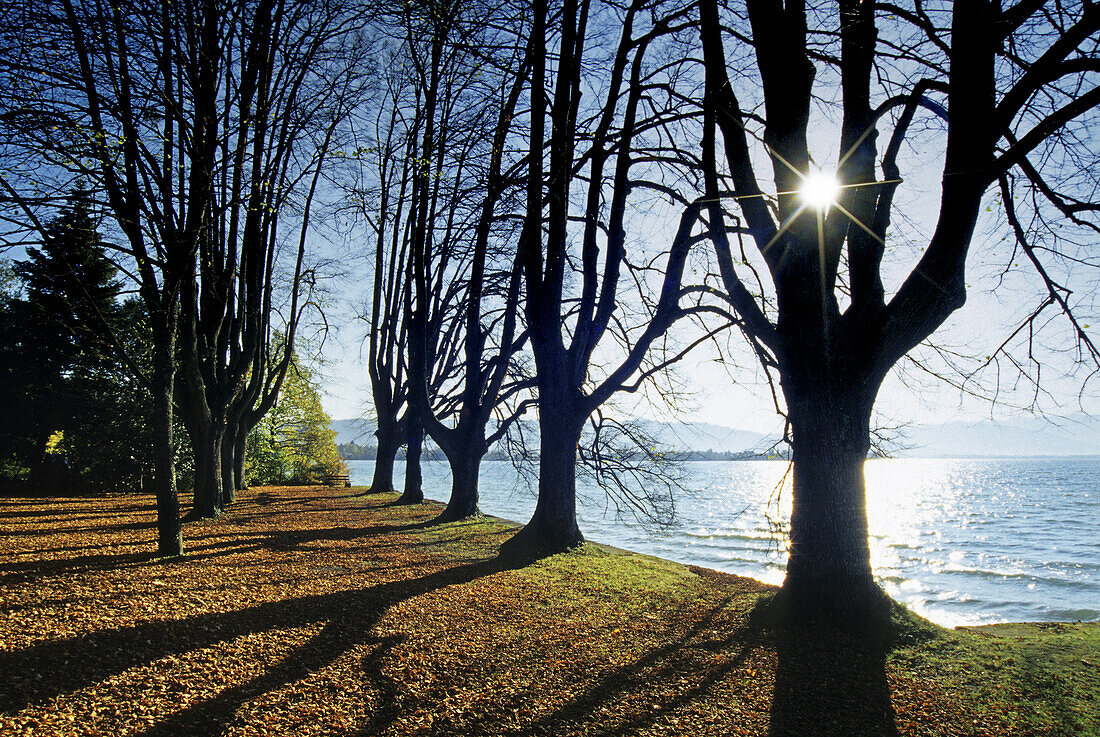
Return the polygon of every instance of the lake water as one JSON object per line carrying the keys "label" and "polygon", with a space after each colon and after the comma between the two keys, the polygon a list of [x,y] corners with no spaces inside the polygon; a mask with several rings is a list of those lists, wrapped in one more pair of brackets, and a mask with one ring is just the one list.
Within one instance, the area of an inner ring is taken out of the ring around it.
{"label": "lake water", "polygon": [[[1018,621],[1100,621],[1100,458],[976,460],[912,459],[871,460],[866,467],[872,560],[876,576],[890,595],[921,615],[946,626]],[[676,497],[676,521],[668,527],[657,527],[616,515],[615,508],[596,487],[581,485],[578,515],[580,527],[588,539],[689,564],[697,564],[778,584],[782,581],[786,555],[780,526],[789,518],[790,488],[780,486],[789,464],[779,461],[751,462],[694,462],[685,464],[684,492]],[[481,511],[520,522],[529,520],[536,497],[508,462],[485,462],[481,468]],[[426,462],[423,467],[425,495],[445,501],[451,486],[446,462]],[[353,484],[370,484],[373,461],[349,462]]]}

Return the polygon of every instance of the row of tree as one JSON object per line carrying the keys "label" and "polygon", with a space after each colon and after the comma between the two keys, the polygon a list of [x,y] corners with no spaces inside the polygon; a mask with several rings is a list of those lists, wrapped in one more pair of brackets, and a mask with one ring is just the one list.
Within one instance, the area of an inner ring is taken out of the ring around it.
{"label": "row of tree", "polygon": [[157,499],[160,554],[173,555],[183,550],[175,469],[174,411],[177,406],[194,450],[195,517],[213,516],[230,504],[243,482],[244,451],[249,433],[274,404],[291,364],[298,325],[313,303],[317,277],[305,255],[314,199],[338,135],[369,68],[359,33],[364,22],[357,10],[337,1],[302,3],[268,0],[109,3],[98,0],[65,0],[57,3],[7,2],[0,12],[0,136],[4,165],[0,180],[9,245],[40,242],[74,183],[83,183],[106,222],[113,260],[141,302],[147,325],[148,358],[144,363],[106,320],[95,317],[93,329],[111,337],[116,356],[153,396],[153,484]]}
{"label": "row of tree", "polygon": [[[882,600],[871,573],[863,469],[870,447],[872,410],[880,387],[897,362],[928,339],[966,299],[966,260],[983,211],[1001,208],[986,240],[1007,244],[1004,270],[1020,262],[1032,268],[1039,304],[978,368],[1008,366],[1036,383],[1044,355],[1035,337],[1052,307],[1064,320],[1059,342],[1095,371],[1100,355],[1075,311],[1092,309],[1072,296],[1062,277],[1093,282],[1096,257],[1084,249],[1097,232],[1097,150],[1089,129],[1097,117],[1100,14],[1092,4],[1020,0],[1009,7],[985,0],[935,7],[842,0],[824,5],[770,0],[718,4],[717,0],[537,0],[491,4],[426,0],[379,15],[379,28],[390,38],[383,97],[371,129],[373,164],[356,190],[373,239],[374,285],[369,304],[369,369],[379,426],[374,489],[389,490],[396,446],[408,443],[405,501],[417,501],[416,456],[424,431],[445,451],[454,481],[444,521],[475,512],[477,467],[492,442],[503,439],[521,412],[538,403],[538,502],[532,518],[508,546],[552,553],[582,542],[575,515],[576,470],[592,460],[602,481],[631,506],[655,502],[623,441],[644,447],[630,425],[614,422],[601,410],[616,394],[668,386],[661,373],[697,345],[730,330],[740,334],[770,378],[793,451],[793,503],[785,593],[796,610],[847,614],[872,609]],[[923,231],[897,199],[904,177],[915,182],[907,197],[934,214]],[[810,197],[805,187],[834,177],[836,190]]]}
{"label": "row of tree", "polygon": [[[28,249],[26,261],[3,261],[3,289],[0,298],[0,402],[9,410],[9,419],[0,430],[0,484],[47,493],[149,490],[152,466],[151,411],[147,391],[117,357],[112,341],[116,340],[147,370],[151,352],[146,316],[138,299],[120,299],[123,283],[99,233],[86,191],[74,193],[69,209],[49,224],[42,247]],[[319,389],[311,371],[293,357],[277,400],[248,436],[242,472],[244,484],[316,482],[343,469],[329,420],[321,407]],[[177,407],[175,473],[182,487],[193,489],[195,478],[194,452]],[[110,326],[109,332],[96,328],[101,322]]]}
{"label": "row of tree", "polygon": [[[935,332],[966,298],[966,258],[991,191],[997,194],[1007,266],[1033,266],[1041,302],[983,366],[1011,365],[1030,381],[1042,366],[1037,333],[1051,307],[1066,318],[1062,340],[1095,368],[1100,359],[1065,281],[1097,266],[1084,247],[1097,228],[1095,144],[1088,131],[1097,114],[1100,14],[1091,2],[977,0],[932,8],[923,3],[673,0],[421,0],[398,6],[348,0],[140,0],[124,7],[97,0],[24,1],[0,10],[0,187],[12,244],[21,232],[44,234],[61,195],[82,179],[111,223],[117,262],[142,301],[150,329],[148,369],[113,342],[154,398],[160,551],[180,551],[171,418],[177,399],[195,448],[197,514],[215,514],[234,498],[245,436],[278,396],[317,277],[306,254],[321,201],[365,222],[373,279],[364,319],[369,325],[368,370],[378,421],[375,490],[390,490],[397,447],[406,446],[406,502],[420,501],[418,454],[427,433],[451,464],[453,483],[444,521],[476,512],[478,466],[492,443],[512,438],[520,414],[538,406],[538,501],[533,517],[510,545],[550,553],[582,542],[575,514],[576,477],[585,464],[632,509],[659,507],[662,455],[625,452],[624,446],[647,446],[637,429],[603,409],[624,392],[675,396],[666,370],[702,343],[740,334],[772,383],[776,404],[785,414],[795,470],[786,593],[799,608],[849,612],[874,606],[862,472],[875,397],[892,367]],[[829,159],[840,189],[814,201],[799,193]],[[936,213],[922,231],[899,201]]]}

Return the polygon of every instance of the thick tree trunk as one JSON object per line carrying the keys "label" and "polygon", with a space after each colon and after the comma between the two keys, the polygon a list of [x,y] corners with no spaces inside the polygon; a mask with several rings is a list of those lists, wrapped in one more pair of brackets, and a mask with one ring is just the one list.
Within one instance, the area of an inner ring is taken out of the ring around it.
{"label": "thick tree trunk", "polygon": [[174,345],[155,350],[153,378],[154,412],[152,424],[154,433],[154,457],[153,480],[156,498],[158,537],[158,556],[179,556],[183,550],[178,496],[175,481],[173,431]]}
{"label": "thick tree trunk", "polygon": [[226,427],[221,442],[221,483],[223,508],[227,507],[236,501],[236,483],[234,475],[236,443],[235,442],[237,431],[235,422]]}
{"label": "thick tree trunk", "polygon": [[472,444],[463,444],[454,454],[448,457],[452,478],[451,494],[446,507],[436,520],[440,522],[450,522],[468,518],[478,513],[479,491],[479,471],[482,453],[475,450]]}
{"label": "thick tree trunk", "polygon": [[191,423],[192,443],[195,467],[194,492],[194,500],[191,518],[200,519],[212,518],[224,511],[224,501],[222,497],[222,440],[225,431],[218,423]]}
{"label": "thick tree trunk", "polygon": [[552,554],[567,551],[585,542],[576,520],[576,451],[580,436],[581,423],[573,418],[567,409],[561,409],[566,403],[552,401],[540,406],[540,451],[538,497],[536,508],[530,521],[504,546],[504,550],[540,555]]}
{"label": "thick tree trunk", "polygon": [[393,491],[393,473],[396,454],[399,447],[395,428],[380,421],[378,430],[376,431],[377,445],[377,450],[373,477],[369,491],[371,493],[389,493]]}
{"label": "thick tree trunk", "polygon": [[406,469],[403,493],[396,503],[401,504],[419,504],[423,502],[421,458],[424,436],[424,430],[422,424],[413,417],[409,417],[409,430],[407,434],[406,453]]}
{"label": "thick tree trunk", "polygon": [[877,612],[885,597],[873,580],[870,557],[864,474],[864,465],[869,448],[869,420],[876,390],[863,381],[833,374],[826,379],[810,382],[783,381],[792,431],[793,485],[789,559],[782,593],[795,616],[839,618],[861,617]]}

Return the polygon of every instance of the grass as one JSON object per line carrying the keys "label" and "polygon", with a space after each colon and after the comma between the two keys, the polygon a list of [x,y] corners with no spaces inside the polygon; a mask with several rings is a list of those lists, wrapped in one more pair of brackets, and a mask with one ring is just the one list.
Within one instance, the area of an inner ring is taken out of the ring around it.
{"label": "grass", "polygon": [[147,553],[155,536],[150,498],[136,497],[0,499],[0,735],[181,735],[338,734],[361,735],[708,735],[1100,735],[1100,624],[1032,624],[944,630],[898,607],[888,632],[858,633],[821,627],[775,630],[758,614],[775,590],[756,581],[590,544],[573,552],[532,562],[501,559],[496,552],[516,526],[488,517],[441,525],[430,524],[440,506],[393,507],[393,496],[367,496],[321,488],[263,488],[245,492],[229,516],[186,526],[184,556],[160,561]]}

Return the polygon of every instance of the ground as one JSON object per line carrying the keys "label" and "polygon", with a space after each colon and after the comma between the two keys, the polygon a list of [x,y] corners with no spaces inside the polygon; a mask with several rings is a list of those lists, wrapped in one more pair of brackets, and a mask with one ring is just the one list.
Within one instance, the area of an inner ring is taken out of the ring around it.
{"label": "ground", "polygon": [[430,524],[442,506],[393,507],[394,496],[362,496],[358,490],[278,487],[247,490],[227,516],[185,526],[186,555],[170,560],[150,556],[155,534],[152,499],[142,496],[0,499],[0,735],[609,735],[634,734],[694,735],[1100,735],[1100,626],[1059,624],[945,631],[898,609],[890,630],[873,634],[822,627],[778,630],[761,611],[774,590],[757,581],[594,546],[531,563],[498,558],[497,549],[515,527],[490,517],[441,525]]}

